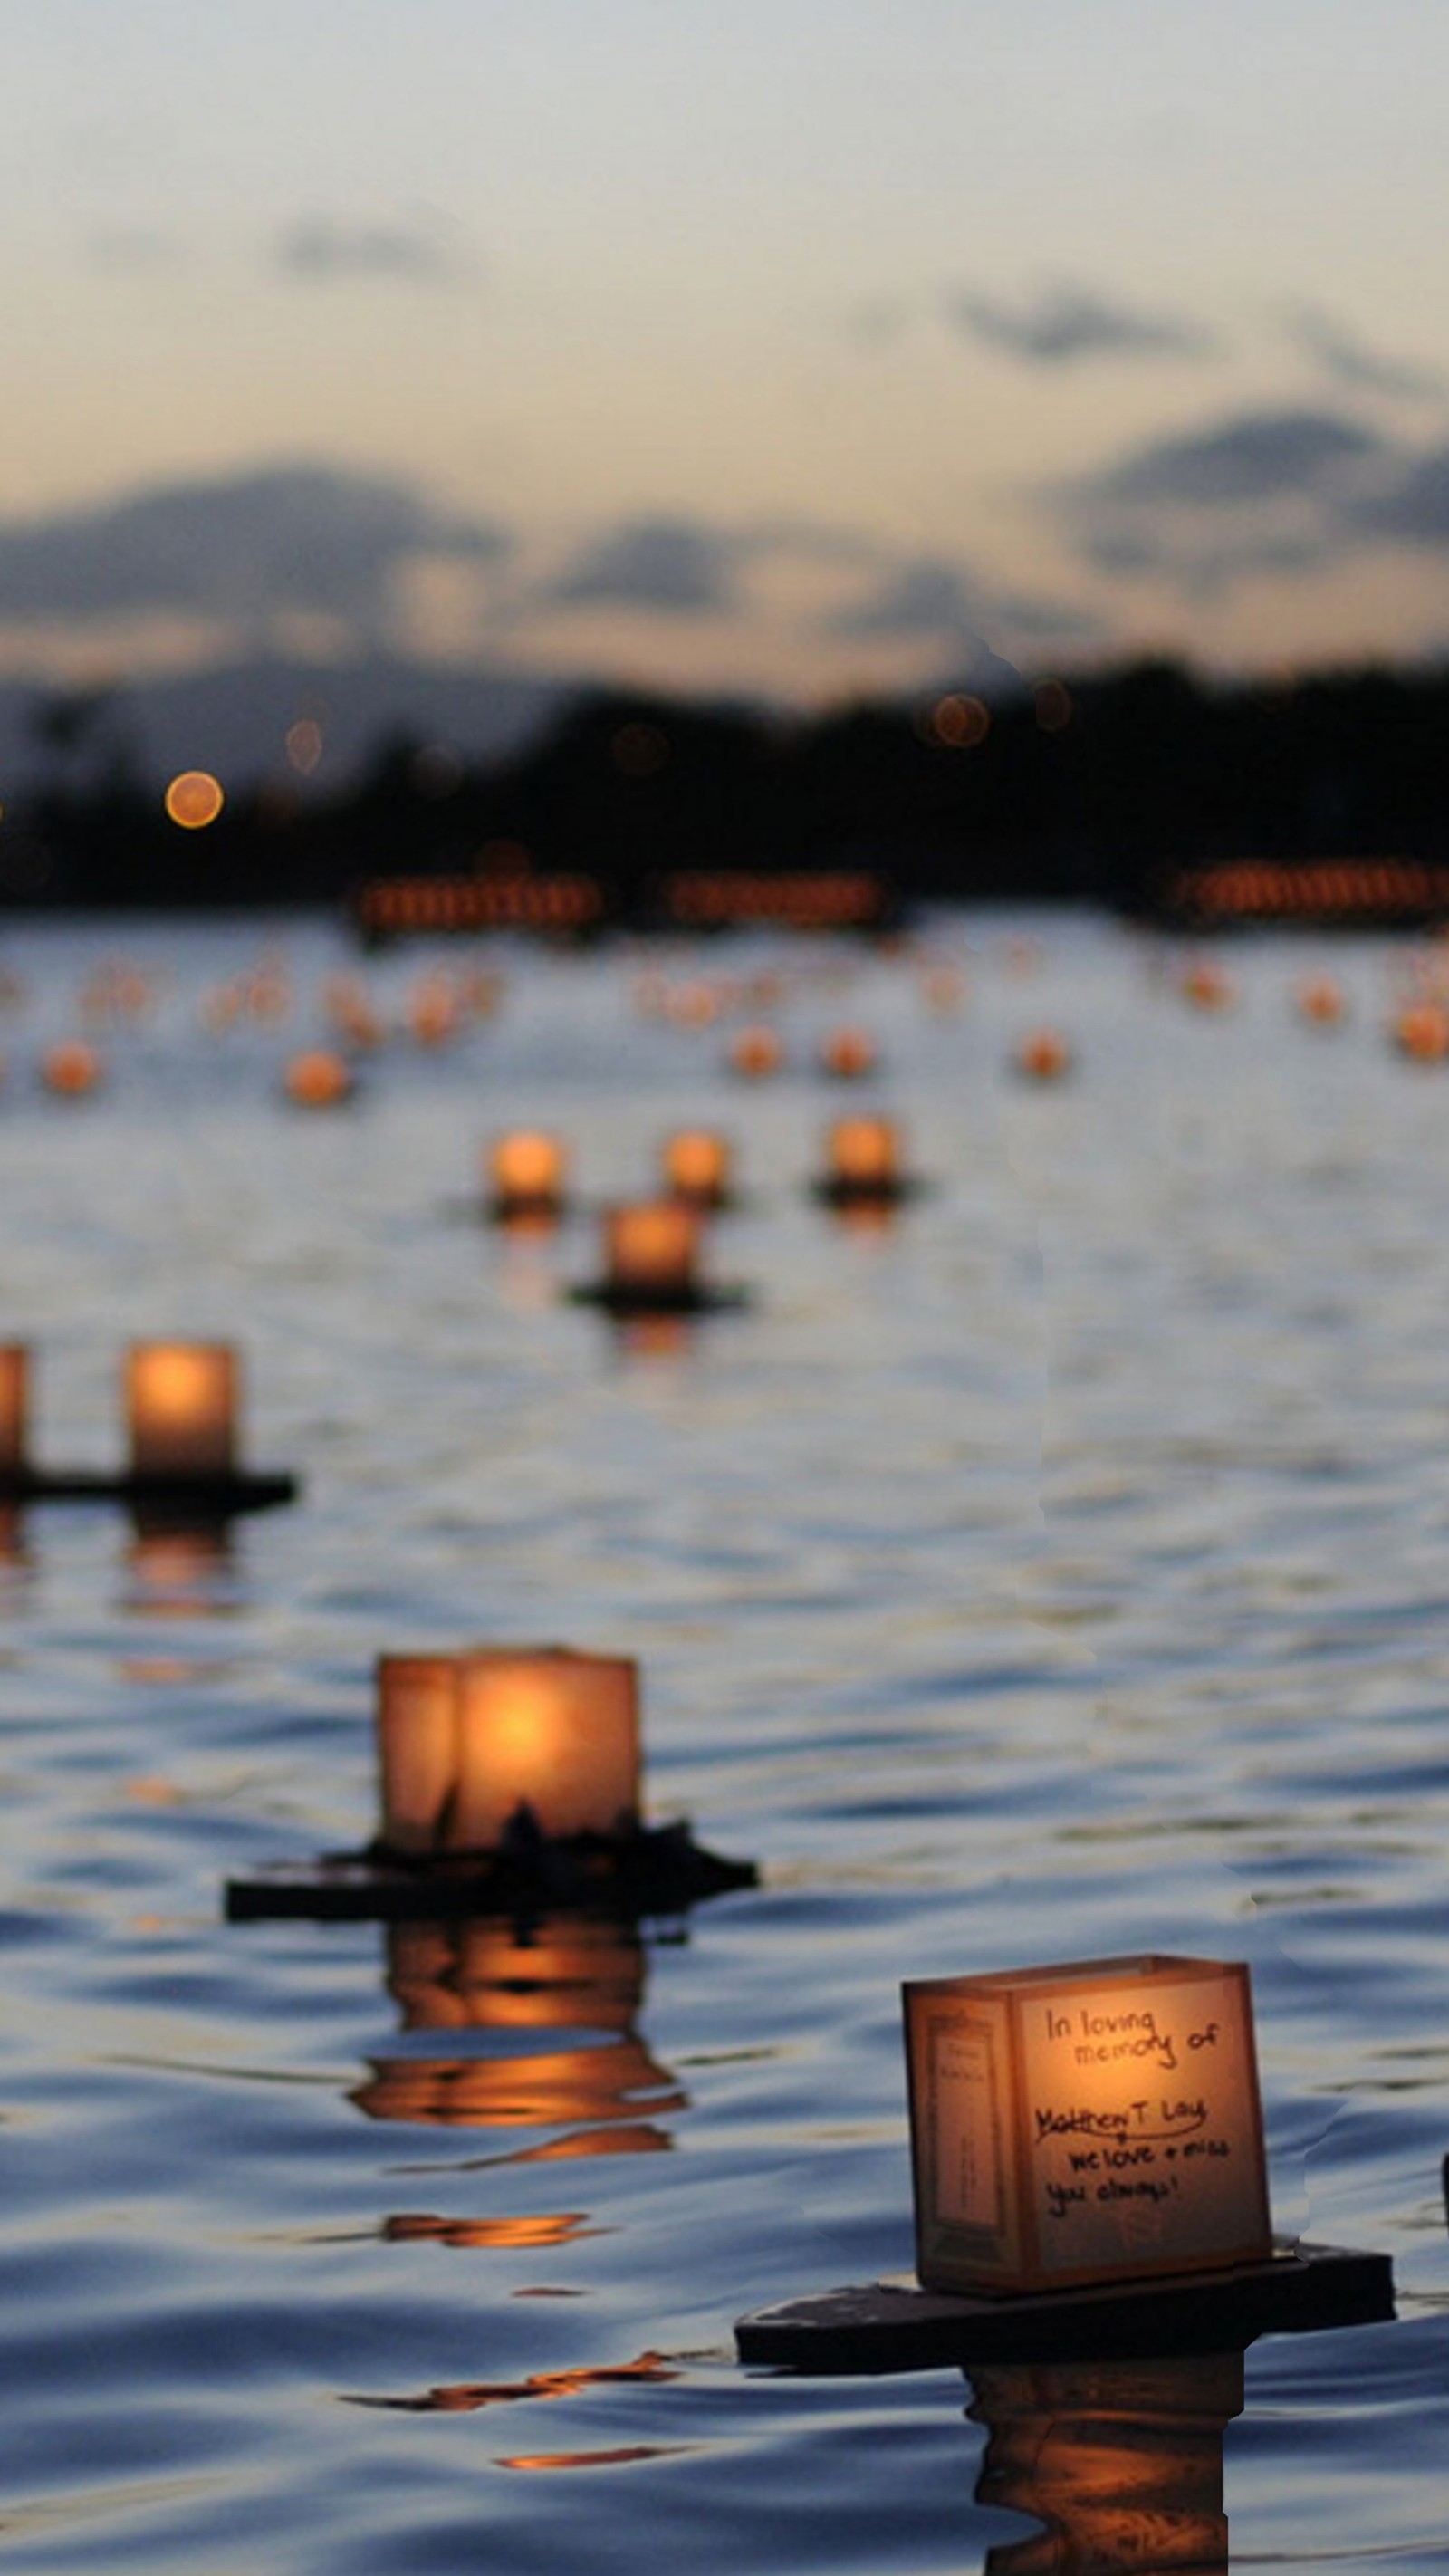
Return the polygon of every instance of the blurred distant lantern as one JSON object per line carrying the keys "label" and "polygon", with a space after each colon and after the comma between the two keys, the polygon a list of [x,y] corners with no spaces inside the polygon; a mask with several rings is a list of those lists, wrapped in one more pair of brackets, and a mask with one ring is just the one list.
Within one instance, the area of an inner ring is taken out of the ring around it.
{"label": "blurred distant lantern", "polygon": [[202,770],[187,770],[173,777],[165,792],[165,810],[170,820],[185,831],[203,829],[215,822],[222,810],[224,802],[223,790],[214,775]]}
{"label": "blurred distant lantern", "polygon": [[1073,1053],[1065,1037],[1054,1028],[1044,1027],[1028,1033],[1020,1040],[1014,1052],[1013,1060],[1016,1071],[1024,1077],[1039,1081],[1049,1081],[1065,1077],[1073,1068]]}
{"label": "blurred distant lantern", "polygon": [[1439,1062],[1449,1055],[1449,1009],[1437,1001],[1427,1000],[1408,1004],[1396,1016],[1393,1033],[1399,1052],[1411,1060],[1419,1062]]}
{"label": "blurred distant lantern", "polygon": [[831,1078],[846,1080],[860,1078],[874,1071],[878,1052],[875,1041],[867,1031],[853,1026],[842,1026],[828,1032],[820,1043],[819,1060],[822,1071]]}
{"label": "blurred distant lantern", "polygon": [[1300,1016],[1309,1024],[1325,1027],[1336,1025],[1345,1018],[1346,1004],[1342,988],[1333,976],[1321,975],[1306,979],[1298,988],[1297,1005]]}
{"label": "blurred distant lantern", "polygon": [[824,1165],[817,1187],[820,1194],[841,1204],[872,1201],[889,1202],[900,1196],[905,1185],[900,1132],[895,1121],[880,1115],[864,1115],[836,1121],[827,1132]]}
{"label": "blurred distant lantern", "polygon": [[1064,730],[1073,720],[1073,703],[1069,689],[1059,678],[1048,677],[1036,682],[1033,691],[1037,727],[1042,731],[1052,733]]}
{"label": "blurred distant lantern", "polygon": [[80,1039],[55,1043],[42,1056],[39,1070],[42,1086],[56,1097],[79,1098],[93,1094],[100,1086],[103,1076],[103,1061],[97,1050]]}
{"label": "blurred distant lantern", "polygon": [[386,1655],[379,1659],[377,1708],[382,1798],[381,1843],[386,1850],[405,1856],[498,1852],[510,1828],[534,1829],[552,1838],[625,1835],[637,1828],[639,1804],[638,1674],[632,1661],[558,1649],[484,1650],[453,1655]]}
{"label": "blurred distant lantern", "polygon": [[677,1198],[622,1203],[605,1211],[603,1222],[603,1249],[606,1283],[612,1292],[647,1303],[652,1299],[672,1299],[689,1294],[696,1286],[701,1229],[698,1209]]}
{"label": "blurred distant lantern", "polygon": [[781,1069],[784,1056],[782,1041],[775,1030],[763,1024],[747,1026],[736,1032],[729,1047],[728,1058],[730,1069],[739,1076],[754,1079],[771,1076]]}
{"label": "blurred distant lantern", "polygon": [[703,980],[693,980],[665,990],[664,1014],[675,1025],[686,1028],[702,1028],[713,1024],[720,1015],[721,1001],[717,987]]}
{"label": "blurred distant lantern", "polygon": [[707,1211],[725,1206],[730,1196],[732,1155],[728,1139],[714,1131],[698,1129],[678,1130],[666,1139],[662,1151],[664,1185],[670,1196]]}
{"label": "blurred distant lantern", "polygon": [[966,997],[966,980],[962,970],[953,964],[941,963],[927,968],[921,979],[921,995],[928,1009],[940,1016],[954,1015],[962,1006]]}
{"label": "blurred distant lantern", "polygon": [[364,984],[357,977],[341,975],[329,979],[323,994],[324,1009],[329,1023],[350,1046],[371,1050],[381,1043],[384,1034],[383,1025]]}
{"label": "blurred distant lantern", "polygon": [[555,1218],[562,1212],[565,1200],[566,1153],[562,1143],[554,1134],[533,1130],[512,1130],[495,1139],[488,1153],[488,1210],[494,1218],[505,1222],[518,1219]]}
{"label": "blurred distant lantern", "polygon": [[1272,2246],[1248,1972],[1242,1964],[1145,1955],[906,1984],[904,1995],[919,2279],[927,2290],[1015,2294],[1265,2261]]}
{"label": "blurred distant lantern", "polygon": [[430,976],[421,980],[408,997],[406,1015],[409,1032],[419,1044],[431,1046],[444,1044],[458,1034],[462,1015],[458,994],[444,977]]}
{"label": "blurred distant lantern", "polygon": [[301,1051],[289,1061],[283,1077],[286,1096],[295,1105],[308,1108],[326,1108],[344,1104],[354,1095],[356,1077],[343,1055],[329,1049],[315,1048]]}
{"label": "blurred distant lantern", "polygon": [[1198,1009],[1207,1012],[1222,1012],[1232,1008],[1236,999],[1235,985],[1224,969],[1210,959],[1197,959],[1186,965],[1179,979],[1179,989],[1186,1000]]}
{"label": "blurred distant lantern", "polygon": [[136,1476],[202,1480],[230,1477],[235,1465],[238,1370],[235,1354],[228,1345],[204,1343],[146,1343],[131,1346],[125,1360],[125,1404],[130,1436],[132,1473]]}
{"label": "blurred distant lantern", "polygon": [[13,1476],[24,1471],[28,1464],[29,1388],[29,1351],[23,1344],[0,1346],[0,1477]]}

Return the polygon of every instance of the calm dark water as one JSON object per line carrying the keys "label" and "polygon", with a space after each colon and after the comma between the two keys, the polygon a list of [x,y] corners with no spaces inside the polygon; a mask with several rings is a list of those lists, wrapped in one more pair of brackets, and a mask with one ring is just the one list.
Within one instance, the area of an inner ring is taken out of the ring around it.
{"label": "calm dark water", "polygon": [[[1449,2126],[1449,1074],[1404,1065],[1385,1042],[1398,950],[1334,948],[1351,1016],[1316,1032],[1292,1008],[1307,952],[1268,941],[1233,957],[1237,1008],[1195,1013],[1137,942],[1064,919],[1026,956],[997,928],[941,931],[970,980],[958,1015],[926,1010],[915,964],[790,950],[793,1074],[752,1088],[722,1077],[724,1034],[637,1015],[634,960],[510,958],[501,1007],[445,1051],[394,1041],[345,1115],[286,1113],[276,1077],[346,949],[321,927],[279,934],[295,990],[289,1018],[205,1034],[198,997],[256,961],[257,930],[18,930],[0,1128],[6,1335],[37,1346],[41,1456],[102,1464],[119,1454],[112,1384],[125,1340],[173,1332],[234,1337],[246,1352],[248,1456],[306,1471],[301,1507],[241,1524],[224,1558],[149,1551],[108,1511],[33,1511],[0,1565],[3,1676],[0,2153],[8,2566],[363,2576],[647,2568],[873,2576],[1056,2564],[1022,2512],[976,2498],[988,2435],[959,2376],[811,2385],[739,2372],[730,2328],[746,2309],[910,2264],[897,1990],[900,1978],[1160,1946],[1252,1961],[1279,2227],[1393,2254],[1402,2313],[1395,2325],[1256,2345],[1223,2456],[1234,2565],[1449,2568],[1449,2254],[1438,2174]],[[226,1874],[361,1839],[373,1818],[369,1666],[381,1647],[553,1639],[643,1659],[652,1809],[762,1863],[763,1886],[631,1939],[555,1925],[523,1960],[497,1929],[392,1940],[374,1927],[223,1924]],[[713,1266],[760,1296],[669,1349],[631,1346],[556,1291],[594,1263],[587,1216],[545,1242],[505,1243],[468,1217],[483,1140],[521,1119],[565,1130],[590,1198],[640,1187],[667,1126],[699,1115],[736,1136],[748,1202],[716,1228]],[[879,1083],[936,1186],[884,1233],[843,1230],[802,1191],[827,1119],[858,1101],[809,1070],[813,1038],[847,1015],[882,1041]],[[97,960],[122,948],[164,979],[154,1015],[105,1031],[107,1091],[68,1107],[40,1095],[30,1068]],[[1073,1085],[1025,1089],[1003,1071],[1012,1038],[1050,1018],[1081,1050]],[[368,971],[390,1012],[419,972],[413,952]],[[709,972],[779,962],[765,947],[708,953]]]}

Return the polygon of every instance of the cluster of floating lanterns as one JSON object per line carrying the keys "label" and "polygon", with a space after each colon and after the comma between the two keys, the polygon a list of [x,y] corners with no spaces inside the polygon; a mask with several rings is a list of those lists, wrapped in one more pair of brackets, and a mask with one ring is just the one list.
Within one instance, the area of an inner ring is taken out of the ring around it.
{"label": "cluster of floating lanterns", "polygon": [[[1143,2408],[1144,2356],[1237,2352],[1217,2394],[1217,2487],[1194,2455],[1193,2533],[1213,2542],[1221,2519],[1221,2425],[1241,2404],[1241,2348],[1259,2332],[1361,2322],[1393,2313],[1389,2267],[1378,2257],[1274,2246],[1247,1969],[1237,1963],[1148,1955],[909,1982],[903,1992],[917,2261],[915,2286],[829,2293],[740,2321],[743,2360],[832,2373],[964,2364],[1003,2452],[1019,2461],[1040,2441],[1039,2422],[1102,2405],[1106,2362],[1134,2355],[1118,2416]],[[519,1912],[600,1908],[625,1923],[754,1882],[753,1866],[705,1851],[682,1822],[653,1828],[644,1819],[638,1665],[631,1659],[559,1647],[479,1644],[379,1656],[374,1701],[379,1810],[375,1834],[359,1851],[274,1868],[227,1886],[230,1916],[378,1917],[390,1923],[397,1991],[415,1994],[442,1976],[459,2011],[454,1940],[509,1945]],[[237,1358],[220,1343],[139,1343],[122,1369],[129,1466],[109,1480],[40,1470],[29,1459],[29,1356],[19,1345],[0,1350],[0,1495],[162,1495],[202,1516],[289,1497],[293,1480],[252,1476],[239,1463]],[[703,1226],[737,1194],[729,1140],[695,1127],[665,1141],[657,1195],[602,1212],[602,1279],[583,1293],[624,1311],[694,1305],[706,1294],[697,1265]],[[889,1205],[915,1187],[894,1120],[865,1113],[834,1122],[813,1190],[834,1207]],[[557,1222],[570,1204],[569,1155],[553,1133],[527,1128],[496,1139],[484,1167],[485,1209],[499,1223]],[[383,2065],[357,2099],[375,2117],[481,2116],[433,2099],[433,2068]],[[334,1105],[348,1058],[323,1047],[291,1062],[286,1089],[303,1106]],[[1073,1062],[1061,1033],[1040,1027],[1019,1043],[1017,1069],[1032,1080],[1058,1080]],[[419,1043],[443,1044],[458,1028],[456,988],[436,986],[409,1023]],[[874,1069],[874,1045],[861,1032],[835,1031],[821,1069],[847,1080]],[[739,1029],[731,1054],[739,1072],[778,1070],[773,1030]],[[1011,2378],[1091,2353],[1090,2392]],[[1298,995],[1303,1018],[1324,1027],[1343,1015],[1338,990],[1322,977]],[[1183,996],[1205,1011],[1230,1007],[1227,979],[1198,972]],[[332,994],[335,1023],[362,1045],[359,997]],[[1080,2507],[1095,2547],[1103,2515],[1101,2479]],[[1143,2519],[1158,2503],[1140,2483],[1122,2510]],[[493,2075],[466,2070],[487,2105]]]}

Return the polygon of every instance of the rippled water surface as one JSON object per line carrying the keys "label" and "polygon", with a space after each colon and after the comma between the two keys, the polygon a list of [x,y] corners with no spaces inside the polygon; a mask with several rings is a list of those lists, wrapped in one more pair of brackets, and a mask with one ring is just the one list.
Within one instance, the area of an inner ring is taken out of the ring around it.
{"label": "rippled water surface", "polygon": [[[1384,1037],[1399,951],[1335,948],[1349,1019],[1314,1031],[1292,1007],[1306,951],[1268,941],[1233,957],[1234,1010],[1189,1010],[1164,963],[1115,930],[1059,920],[1031,956],[995,926],[942,929],[970,984],[960,1012],[929,1011],[913,961],[789,950],[792,1073],[751,1087],[721,1075],[725,1022],[690,1030],[636,1010],[637,959],[510,957],[500,1008],[445,1050],[390,1044],[346,1113],[286,1112],[277,1073],[347,948],[320,925],[279,932],[295,991],[290,1019],[204,1034],[198,997],[256,961],[257,928],[19,929],[0,1123],[6,1334],[39,1352],[37,1448],[49,1464],[115,1461],[117,1354],[129,1338],[180,1332],[242,1344],[250,1462],[302,1470],[303,1502],[238,1524],[224,1554],[147,1539],[105,1508],[34,1509],[0,1560],[3,1681],[0,2146],[7,2452],[0,2535],[10,2567],[381,2576],[417,2571],[935,2571],[1057,2564],[1001,2478],[977,2501],[988,2434],[959,2376],[802,2383],[738,2370],[730,2329],[744,2310],[910,2265],[899,1979],[1156,1946],[1252,1962],[1279,2227],[1394,2256],[1397,2323],[1255,2345],[1223,2469],[1234,2564],[1449,2567],[1449,2258],[1439,2176],[1449,2125],[1449,1079],[1398,1060]],[[370,1666],[377,1651],[498,1637],[592,1645],[643,1659],[651,1810],[761,1863],[762,1883],[639,1936],[562,1922],[521,1953],[506,1931],[223,1922],[226,1876],[362,1840],[374,1820]],[[506,1241],[477,1221],[480,1148],[508,1123],[558,1126],[591,1202],[641,1187],[668,1125],[699,1116],[735,1135],[746,1198],[714,1231],[712,1268],[758,1298],[671,1341],[627,1339],[558,1290],[595,1266],[588,1209],[549,1239]],[[824,1125],[863,1092],[899,1111],[930,1189],[885,1230],[844,1228],[805,1192]],[[102,1033],[111,1079],[94,1101],[46,1100],[29,1069],[98,958],[120,946],[164,979],[154,1015]],[[846,1098],[809,1068],[818,1034],[846,1015],[880,1038],[882,1077]],[[1013,1038],[1047,1019],[1076,1041],[1077,1079],[1032,1089],[1004,1070]],[[419,969],[411,951],[367,970],[393,1012]],[[703,959],[711,975],[780,961],[765,945]]]}

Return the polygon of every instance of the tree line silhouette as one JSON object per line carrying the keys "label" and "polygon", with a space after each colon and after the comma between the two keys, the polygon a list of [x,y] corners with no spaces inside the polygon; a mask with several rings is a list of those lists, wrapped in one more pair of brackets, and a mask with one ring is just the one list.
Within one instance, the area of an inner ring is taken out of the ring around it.
{"label": "tree line silhouette", "polygon": [[232,795],[207,830],[182,831],[167,816],[159,792],[121,758],[100,779],[68,780],[59,759],[46,783],[0,821],[0,903],[5,909],[335,906],[371,876],[585,871],[602,885],[606,923],[647,927],[662,876],[686,868],[871,868],[887,879],[900,903],[1073,902],[1150,915],[1184,867],[1246,856],[1282,862],[1403,855],[1436,862],[1449,857],[1449,672],[1382,669],[1216,686],[1174,663],[1155,661],[1065,684],[1052,679],[990,706],[964,689],[915,704],[862,704],[810,717],[612,691],[574,699],[523,752],[471,765],[439,746],[400,736],[380,745],[366,772],[334,792],[282,773]]}

